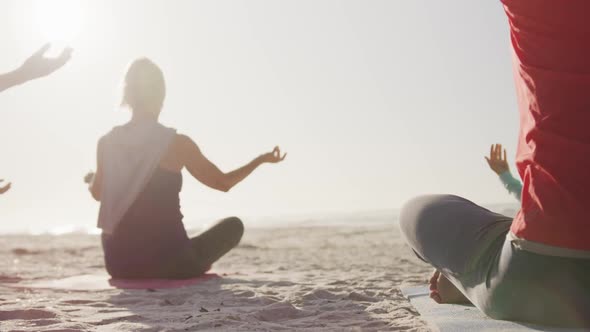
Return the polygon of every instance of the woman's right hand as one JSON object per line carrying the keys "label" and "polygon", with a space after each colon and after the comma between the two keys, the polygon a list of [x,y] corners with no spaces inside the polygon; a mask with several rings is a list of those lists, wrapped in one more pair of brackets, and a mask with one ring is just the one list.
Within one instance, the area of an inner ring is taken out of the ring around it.
{"label": "woman's right hand", "polygon": [[489,157],[486,156],[485,158],[488,163],[490,167],[495,173],[499,175],[505,172],[509,171],[509,166],[507,160],[507,154],[505,149],[503,150],[501,144],[496,144],[491,146],[490,153]]}
{"label": "woman's right hand", "polygon": [[271,152],[261,155],[261,161],[264,163],[277,163],[282,162],[285,158],[287,154],[287,153],[281,156],[281,151],[280,149],[277,145]]}
{"label": "woman's right hand", "polygon": [[[10,190],[11,186],[11,183],[7,183],[9,184],[4,185],[6,186],[0,187],[0,194],[3,194],[9,190]],[[0,179],[0,183],[4,181],[3,179]]]}

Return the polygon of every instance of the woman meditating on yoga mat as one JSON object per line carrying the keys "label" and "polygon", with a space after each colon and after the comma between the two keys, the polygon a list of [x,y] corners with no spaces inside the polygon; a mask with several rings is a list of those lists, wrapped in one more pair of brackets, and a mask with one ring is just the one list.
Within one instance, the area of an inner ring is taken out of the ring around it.
{"label": "woman meditating on yoga mat", "polygon": [[400,227],[409,244],[419,257],[434,266],[436,270],[431,279],[431,298],[441,303],[470,301],[487,315],[493,318],[563,326],[590,326],[590,64],[590,0],[557,1],[553,0],[502,0],[510,25],[516,86],[521,120],[516,164],[523,183],[521,197],[521,208],[514,220],[487,210],[463,198],[449,195],[435,195],[419,197],[408,203],[401,212]]}
{"label": "woman meditating on yoga mat", "polygon": [[101,202],[98,225],[102,230],[102,239],[106,268],[110,275],[117,278],[188,278],[198,276],[207,271],[213,263],[238,244],[243,233],[243,225],[239,218],[231,217],[220,221],[210,229],[193,238],[189,238],[183,226],[179,200],[182,183],[181,169],[186,168],[193,177],[205,185],[217,190],[226,192],[243,180],[262,164],[281,162],[285,157],[277,146],[272,152],[263,154],[241,168],[228,173],[222,172],[202,154],[199,148],[192,139],[160,124],[158,120],[166,93],[164,77],[159,67],[149,60],[141,58],[132,63],[127,72],[122,104],[131,110],[132,117],[129,122],[112,130],[99,140],[97,151],[97,171],[87,175],[85,179],[94,198]]}

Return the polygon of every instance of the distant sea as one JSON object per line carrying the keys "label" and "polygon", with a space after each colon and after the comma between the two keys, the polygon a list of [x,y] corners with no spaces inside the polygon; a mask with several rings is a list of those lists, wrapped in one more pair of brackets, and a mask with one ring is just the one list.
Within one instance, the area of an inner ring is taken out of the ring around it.
{"label": "distant sea", "polygon": [[[287,216],[243,217],[243,220],[247,228],[259,228],[312,227],[356,227],[379,226],[398,222],[399,209],[364,211],[340,213],[336,212],[332,213],[291,215]],[[23,229],[19,230],[3,230],[0,224],[0,234],[56,235],[73,234],[82,234],[97,235],[101,233],[100,229],[94,227],[67,224],[63,225],[48,226],[47,228],[30,230]],[[517,213],[519,206],[517,203],[507,203],[503,204],[489,204],[484,206],[492,211],[512,217]],[[188,231],[197,231],[206,228],[210,223],[210,221],[200,220],[185,220],[184,223]]]}

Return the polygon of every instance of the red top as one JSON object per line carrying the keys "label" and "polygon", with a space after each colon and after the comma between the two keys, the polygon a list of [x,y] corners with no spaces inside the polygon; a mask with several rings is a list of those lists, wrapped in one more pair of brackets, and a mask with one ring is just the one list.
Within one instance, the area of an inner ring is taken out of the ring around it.
{"label": "red top", "polygon": [[517,156],[517,167],[523,182],[522,207],[512,224],[511,231],[520,238],[558,247],[590,251],[590,0],[502,0],[510,23],[516,87],[520,114],[520,129]]}

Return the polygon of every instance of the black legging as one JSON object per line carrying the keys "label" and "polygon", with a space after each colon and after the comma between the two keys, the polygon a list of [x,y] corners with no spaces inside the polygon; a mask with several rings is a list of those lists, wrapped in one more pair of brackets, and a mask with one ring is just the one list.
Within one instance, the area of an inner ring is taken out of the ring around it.
{"label": "black legging", "polygon": [[210,269],[211,265],[218,260],[236,246],[240,241],[244,231],[244,226],[240,219],[236,217],[229,217],[218,222],[210,228],[197,236],[190,239],[191,244],[191,248],[177,259],[172,261],[169,267],[165,269],[163,277],[180,279],[194,277],[201,275]]}

